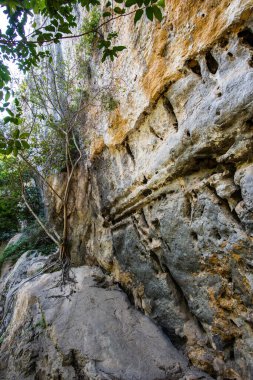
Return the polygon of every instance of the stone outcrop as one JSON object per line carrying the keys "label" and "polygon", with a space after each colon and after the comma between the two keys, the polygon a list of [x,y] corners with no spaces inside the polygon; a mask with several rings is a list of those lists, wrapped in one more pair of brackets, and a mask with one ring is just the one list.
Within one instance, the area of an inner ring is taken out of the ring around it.
{"label": "stone outcrop", "polygon": [[[18,293],[14,315],[9,317],[8,335],[2,345],[2,352],[7,354],[1,365],[4,378],[25,378],[45,379],[48,372],[56,379],[59,372],[63,378],[92,379],[194,379],[208,376],[188,371],[186,356],[191,364],[218,380],[251,380],[253,376],[253,254],[252,250],[253,222],[253,0],[169,0],[166,5],[164,21],[151,23],[143,17],[134,30],[132,17],[123,17],[104,27],[104,31],[120,28],[117,43],[128,47],[115,62],[102,64],[100,53],[95,51],[90,60],[88,83],[90,94],[80,139],[90,146],[90,150],[76,172],[72,188],[69,209],[70,241],[73,265],[100,266],[107,275],[103,277],[99,269],[78,268],[73,270],[77,280],[75,294],[69,286],[67,298],[56,285],[57,274],[46,274],[24,285]],[[126,292],[132,304],[159,325],[167,337],[145,317],[133,309],[122,292],[110,285],[111,280]],[[60,202],[51,198],[50,212],[55,224],[59,224]],[[51,179],[59,194],[63,189],[65,173]],[[102,276],[110,290],[98,287],[91,275]],[[114,104],[105,106],[106,96]]]}
{"label": "stone outcrop", "polygon": [[190,368],[186,358],[176,350],[161,330],[148,318],[131,306],[126,296],[118,287],[114,285],[109,277],[104,275],[100,269],[85,266],[73,269],[72,276],[73,282],[62,288],[60,284],[61,276],[60,272],[41,274],[37,273],[37,277],[31,278],[31,267],[38,270],[42,262],[41,256],[36,257],[26,255],[21,258],[2,284],[8,287],[7,297],[16,287],[15,308],[12,307],[12,317],[9,324],[2,337],[0,353],[0,380],[43,380],[47,379],[56,380],[151,380],[158,379],[183,380],[212,379],[208,376],[195,369]]}
{"label": "stone outcrop", "polygon": [[[253,124],[253,1],[242,0],[196,1],[174,0],[167,2],[165,18],[162,23],[151,24],[144,18],[133,31],[133,19],[125,18],[121,23],[118,43],[127,46],[127,51],[114,63],[101,64],[99,54],[92,57],[90,85],[95,94],[98,89],[109,88],[118,104],[115,109],[108,111],[99,104],[88,106],[83,136],[92,136],[90,156],[76,174],[69,217],[72,228],[72,260],[77,265],[82,263],[99,265],[114,277],[128,293],[136,307],[148,315],[165,330],[175,346],[185,351],[192,363],[218,379],[238,379],[249,380],[253,378],[252,356],[253,334],[252,330],[253,262],[252,244],[253,226],[252,182],[253,168],[252,144]],[[55,182],[60,190],[63,181],[58,178]],[[118,24],[116,20],[113,27],[117,29]]]}

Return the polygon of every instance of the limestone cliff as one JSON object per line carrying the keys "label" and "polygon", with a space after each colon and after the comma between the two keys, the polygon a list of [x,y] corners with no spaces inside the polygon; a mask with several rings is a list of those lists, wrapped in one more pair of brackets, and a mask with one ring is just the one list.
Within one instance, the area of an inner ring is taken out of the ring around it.
{"label": "limestone cliff", "polygon": [[129,49],[114,63],[101,65],[97,56],[92,57],[90,83],[94,92],[105,85],[111,88],[118,107],[109,111],[97,104],[87,110],[87,119],[83,129],[93,135],[89,161],[76,174],[71,213],[73,260],[77,263],[97,264],[113,275],[130,296],[137,307],[163,327],[176,346],[184,349],[193,364],[221,379],[249,379],[253,378],[252,355],[253,336],[252,331],[253,260],[252,251],[253,217],[252,189],[253,177],[252,155],[253,113],[253,30],[252,1],[184,1],[167,1],[166,16],[163,22],[151,25],[144,18],[133,34],[133,20],[126,17],[120,29],[120,44],[126,44]]}
{"label": "limestone cliff", "polygon": [[[114,63],[101,63],[99,54],[95,52],[90,61],[89,86],[93,95],[104,89],[108,89],[108,96],[114,100],[114,107],[106,107],[100,102],[90,104],[86,111],[86,119],[82,132],[83,140],[89,138],[91,147],[88,156],[76,172],[72,189],[70,213],[72,261],[77,267],[84,264],[99,266],[123,288],[134,305],[162,328],[177,349],[186,354],[192,364],[217,379],[251,380],[253,376],[253,306],[253,253],[252,248],[253,226],[253,20],[253,0],[169,0],[166,5],[166,14],[162,23],[150,23],[143,18],[133,32],[133,19],[129,17],[114,22],[113,28],[119,27],[119,44],[128,48]],[[64,173],[52,180],[60,193],[64,177]],[[57,221],[58,204],[51,198],[53,209],[52,216]],[[138,378],[145,380],[149,378],[144,375]]]}

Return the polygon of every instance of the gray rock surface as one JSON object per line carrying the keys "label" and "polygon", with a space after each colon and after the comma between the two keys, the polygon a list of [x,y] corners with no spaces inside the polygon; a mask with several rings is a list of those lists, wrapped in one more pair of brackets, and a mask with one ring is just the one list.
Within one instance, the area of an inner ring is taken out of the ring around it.
{"label": "gray rock surface", "polygon": [[[118,102],[118,107],[110,113],[99,104],[87,110],[83,135],[90,138],[92,146],[88,162],[75,173],[70,212],[72,260],[76,264],[96,264],[107,270],[129,295],[133,304],[166,330],[173,343],[187,354],[192,363],[218,379],[253,380],[253,333],[252,328],[253,302],[253,212],[252,207],[253,115],[253,33],[252,0],[215,1],[173,0],[166,2],[165,20],[151,27],[145,19],[139,23],[135,33],[131,19],[125,19],[119,33],[119,43],[128,47],[126,55],[120,57],[115,64],[101,66],[95,53],[90,63],[91,71],[90,91],[96,94],[106,87]],[[62,179],[58,177],[58,192],[63,188]],[[54,207],[54,221],[58,207]]]}
{"label": "gray rock surface", "polygon": [[[212,379],[208,375],[190,368],[186,358],[174,348],[169,340],[154,323],[131,306],[125,294],[116,286],[112,285],[110,278],[105,276],[99,268],[81,267],[72,270],[73,282],[63,288],[59,286],[60,272],[43,274],[32,280],[23,284],[21,279],[13,315],[8,327],[3,336],[0,353],[0,380],[44,380],[48,379],[53,380],[59,379],[66,380],[74,379],[105,380],[183,380]],[[18,274],[17,267],[25,263],[21,258],[12,272],[13,277]],[[32,259],[26,258],[27,270]]]}

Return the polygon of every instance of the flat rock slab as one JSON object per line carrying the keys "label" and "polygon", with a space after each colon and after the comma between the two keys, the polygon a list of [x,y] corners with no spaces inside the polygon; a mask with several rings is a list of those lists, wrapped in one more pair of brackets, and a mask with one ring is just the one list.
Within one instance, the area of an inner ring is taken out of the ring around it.
{"label": "flat rock slab", "polygon": [[169,340],[151,320],[132,307],[126,295],[118,288],[109,284],[108,280],[98,268],[80,267],[73,270],[75,282],[64,287],[59,286],[60,272],[45,274],[25,284],[18,290],[13,316],[5,334],[0,353],[0,379],[11,380],[33,379],[38,380],[48,379],[57,380],[85,379],[136,380],[179,380],[210,379],[210,377],[190,367],[188,362],[173,346]]}

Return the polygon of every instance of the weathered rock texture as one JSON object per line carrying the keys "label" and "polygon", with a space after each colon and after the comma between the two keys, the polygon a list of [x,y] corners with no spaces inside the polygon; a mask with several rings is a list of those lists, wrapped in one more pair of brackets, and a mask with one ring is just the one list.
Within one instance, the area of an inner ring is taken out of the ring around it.
{"label": "weathered rock texture", "polygon": [[[46,274],[31,282],[23,284],[18,292],[14,314],[3,315],[7,328],[2,347],[1,375],[3,379],[151,379],[196,379],[209,377],[189,370],[182,352],[189,357],[190,363],[219,380],[253,380],[253,254],[252,250],[253,226],[253,0],[169,0],[166,6],[165,17],[161,24],[142,19],[134,29],[132,17],[125,17],[114,21],[114,25],[106,26],[107,30],[120,28],[117,44],[128,47],[114,63],[101,64],[101,54],[95,51],[90,61],[88,86],[90,93],[81,140],[90,141],[91,148],[85,160],[75,173],[69,208],[70,242],[73,264],[99,265],[126,291],[132,303],[162,328],[167,337],[148,319],[131,307],[124,293],[115,288],[109,290],[97,287],[92,275],[103,276],[99,269],[78,268],[73,271],[78,282],[63,293],[57,285],[58,274]],[[57,225],[61,207],[58,200],[51,199],[51,216]],[[10,288],[3,303],[4,310],[20,284],[4,283]],[[64,173],[52,179],[59,193],[63,190],[64,177]]]}
{"label": "weathered rock texture", "polygon": [[[75,282],[63,288],[59,287],[60,272],[44,274],[25,283],[20,279],[13,316],[3,337],[0,353],[0,380],[47,380],[151,380],[158,379],[183,380],[212,379],[198,370],[190,369],[186,358],[179,354],[167,338],[157,326],[130,305],[126,295],[116,286],[112,286],[110,278],[103,275],[99,268],[81,267],[73,270],[72,275]],[[10,277],[15,278],[17,283],[20,274],[27,275],[30,270],[31,263],[41,264],[41,258],[26,257],[20,259],[9,275],[9,292],[14,290],[10,282]]]}
{"label": "weathered rock texture", "polygon": [[[144,18],[133,33],[133,21],[130,17],[121,22],[119,44],[126,44],[128,49],[115,63],[99,64],[100,57],[94,55],[91,65],[90,87],[96,90],[108,86],[118,103],[117,109],[109,111],[96,104],[87,108],[87,121],[84,129],[93,134],[89,163],[76,173],[71,206],[70,221],[72,228],[72,250],[73,262],[98,264],[111,274],[129,294],[136,306],[164,328],[176,347],[184,349],[193,364],[220,379],[238,379],[249,380],[253,378],[253,310],[252,306],[253,286],[253,257],[252,248],[253,226],[253,155],[253,33],[252,0],[203,0],[173,0],[167,2],[165,21],[152,25]],[[62,182],[58,179],[59,189]]]}

